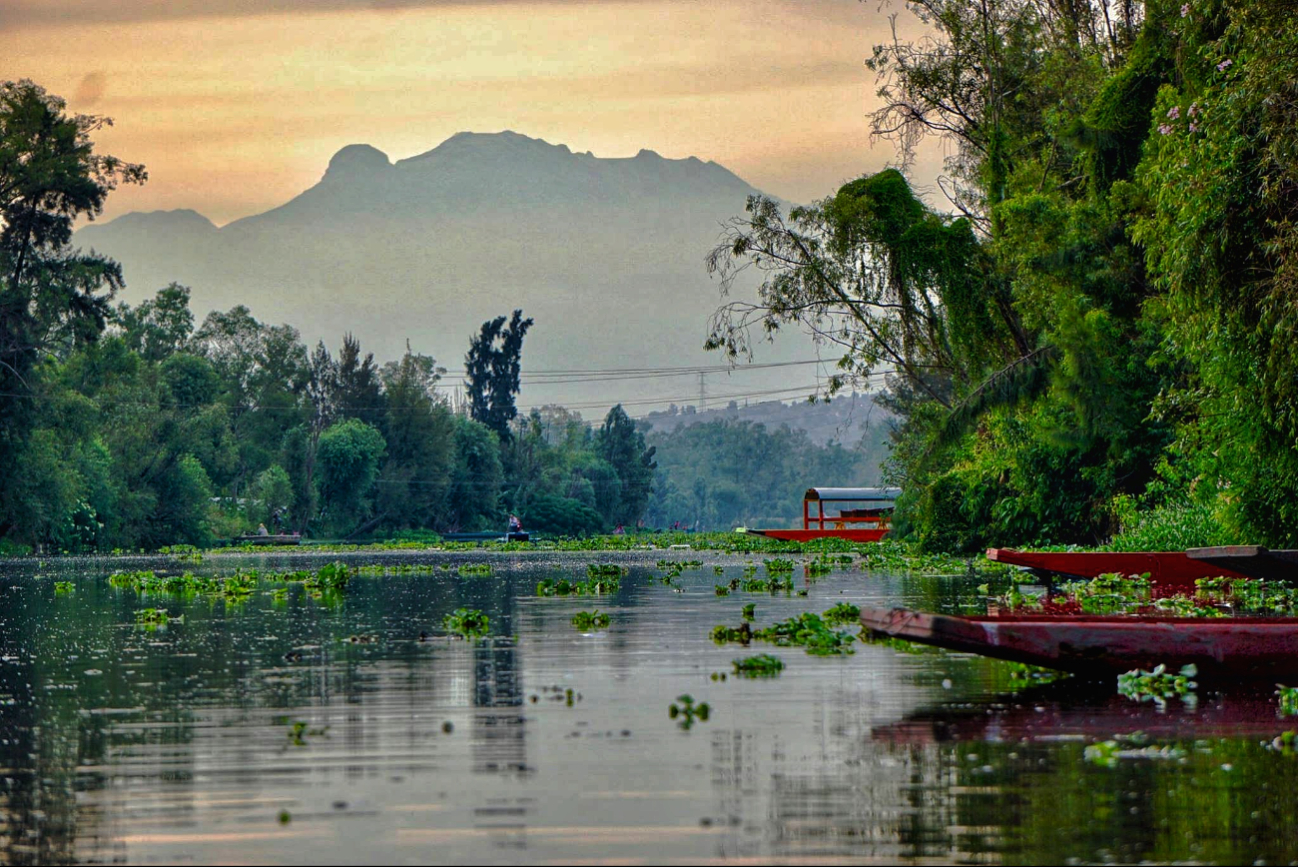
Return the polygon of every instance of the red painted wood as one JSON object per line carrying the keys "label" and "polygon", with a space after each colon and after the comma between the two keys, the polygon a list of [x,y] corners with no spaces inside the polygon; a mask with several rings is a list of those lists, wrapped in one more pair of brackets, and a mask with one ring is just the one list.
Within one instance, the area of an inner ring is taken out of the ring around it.
{"label": "red painted wood", "polygon": [[1298,618],[1167,618],[1079,615],[1022,615],[967,617],[877,608],[862,610],[861,621],[866,628],[890,636],[949,649],[1091,675],[1111,675],[1137,668],[1149,669],[1163,663],[1172,672],[1187,664],[1197,665],[1200,677],[1214,679],[1278,679],[1282,682],[1298,682]]}
{"label": "red painted wood", "polygon": [[1029,567],[1070,577],[1093,578],[1101,574],[1116,573],[1131,575],[1150,574],[1151,583],[1193,591],[1196,579],[1222,576],[1242,578],[1247,576],[1223,567],[1188,558],[1185,552],[1037,552],[1000,548],[987,549],[986,556],[994,561]]}
{"label": "red painted wood", "polygon": [[860,542],[879,542],[888,532],[887,528],[860,529],[828,529],[750,529],[746,532],[789,541],[804,542],[822,538],[839,538]]}

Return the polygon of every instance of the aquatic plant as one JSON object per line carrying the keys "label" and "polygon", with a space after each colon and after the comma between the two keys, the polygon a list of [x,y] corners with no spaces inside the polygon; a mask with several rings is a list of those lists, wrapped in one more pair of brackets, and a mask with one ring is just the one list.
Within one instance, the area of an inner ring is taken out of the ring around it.
{"label": "aquatic plant", "polygon": [[793,590],[793,583],[791,578],[782,578],[774,577],[767,579],[751,578],[740,583],[744,592],[767,592],[774,594],[781,592],[788,594]]}
{"label": "aquatic plant", "polygon": [[574,627],[583,631],[588,631],[607,628],[612,620],[608,614],[595,610],[593,611],[580,611],[573,616],[571,621]]}
{"label": "aquatic plant", "polygon": [[763,561],[768,574],[773,574],[792,573],[794,569],[795,565],[794,561],[779,558]]}
{"label": "aquatic plant", "polygon": [[492,565],[488,563],[478,563],[474,564],[466,564],[458,566],[457,573],[462,577],[475,577],[490,576],[493,571]]}
{"label": "aquatic plant", "polygon": [[484,637],[489,633],[490,618],[483,612],[475,609],[459,608],[443,617],[443,627],[449,632],[464,638]]}
{"label": "aquatic plant", "polygon": [[587,576],[592,579],[609,578],[618,579],[630,573],[627,567],[614,564],[598,564],[592,563],[587,565]]}
{"label": "aquatic plant", "polygon": [[72,593],[74,589],[74,583],[71,581],[54,581],[54,590],[56,595],[67,595]]}
{"label": "aquatic plant", "polygon": [[679,719],[678,725],[685,730],[689,730],[695,722],[706,722],[710,717],[710,706],[707,702],[695,703],[692,695],[684,694],[677,698],[677,702],[670,705],[668,713],[670,719]]}
{"label": "aquatic plant", "polygon": [[288,730],[287,737],[290,743],[295,746],[306,746],[308,737],[317,737],[326,735],[329,727],[311,728],[307,722],[298,720],[291,723]]}
{"label": "aquatic plant", "polygon": [[542,579],[537,585],[535,595],[545,597],[579,595],[604,595],[615,592],[620,589],[620,577],[607,576],[593,577],[583,581],[571,581],[567,579],[559,579],[555,581],[548,579]]}
{"label": "aquatic plant", "polygon": [[820,617],[813,613],[804,613],[753,632],[754,639],[782,646],[801,646],[811,655],[842,655],[854,653],[851,643],[857,638],[851,632],[831,630]]}
{"label": "aquatic plant", "polygon": [[731,591],[728,586],[720,585],[715,585],[714,590],[716,596],[720,597],[724,597],[729,595]]}
{"label": "aquatic plant", "polygon": [[854,623],[860,620],[860,608],[853,604],[844,602],[836,605],[824,612],[823,617],[826,622],[837,625],[845,623]]}
{"label": "aquatic plant", "polygon": [[748,677],[771,677],[776,676],[784,669],[784,664],[780,658],[769,654],[759,654],[754,656],[733,660],[734,673]]}
{"label": "aquatic plant", "polygon": [[1126,697],[1139,701],[1153,701],[1161,706],[1165,704],[1167,698],[1175,696],[1187,697],[1198,685],[1192,678],[1197,675],[1197,668],[1192,664],[1183,666],[1178,674],[1167,673],[1165,665],[1161,664],[1150,671],[1136,669],[1118,676],[1118,692]]}
{"label": "aquatic plant", "polygon": [[737,628],[720,625],[713,628],[709,636],[718,644],[731,643],[747,644],[753,640],[775,644],[779,646],[801,646],[811,655],[845,655],[853,653],[852,643],[857,639],[851,632],[831,630],[821,617],[813,613],[805,613],[754,631],[746,621]]}
{"label": "aquatic plant", "polygon": [[171,621],[168,612],[164,609],[159,609],[151,607],[135,611],[135,619],[137,624],[149,630],[153,630],[166,625]]}
{"label": "aquatic plant", "polygon": [[750,642],[753,635],[750,625],[746,622],[737,628],[722,625],[718,625],[713,628],[710,634],[711,639],[718,644],[735,643],[746,645]]}
{"label": "aquatic plant", "polygon": [[1287,687],[1281,684],[1277,684],[1277,689],[1275,694],[1277,695],[1280,714],[1284,716],[1298,715],[1298,687]]}
{"label": "aquatic plant", "polygon": [[1186,756],[1186,751],[1178,747],[1149,745],[1143,746],[1125,745],[1117,740],[1108,740],[1084,747],[1083,760],[1101,767],[1114,767],[1121,759],[1131,759],[1154,760],[1163,759],[1178,760]]}
{"label": "aquatic plant", "polygon": [[741,613],[742,618],[747,621],[753,620],[755,616],[755,603],[750,603],[743,606]]}

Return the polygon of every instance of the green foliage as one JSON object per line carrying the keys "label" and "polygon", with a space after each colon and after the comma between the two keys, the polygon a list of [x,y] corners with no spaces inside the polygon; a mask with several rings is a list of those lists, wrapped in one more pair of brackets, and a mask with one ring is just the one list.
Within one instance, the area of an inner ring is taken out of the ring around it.
{"label": "green foliage", "polygon": [[579,630],[585,632],[608,628],[611,621],[608,614],[595,610],[590,612],[584,611],[579,612],[573,616],[571,622]]}
{"label": "green foliage", "polygon": [[533,497],[521,515],[524,526],[544,533],[574,537],[589,536],[599,532],[605,527],[605,521],[595,509],[575,499],[546,494],[540,494]]}
{"label": "green foliage", "polygon": [[688,731],[697,722],[707,722],[710,716],[710,707],[708,703],[702,702],[696,704],[692,696],[687,693],[678,697],[676,703],[670,704],[668,712],[669,718],[679,720],[678,724],[680,728]]}
{"label": "green foliage", "polygon": [[733,660],[734,674],[748,677],[775,677],[784,669],[784,664],[780,658],[769,654],[760,654],[754,656]]}
{"label": "green foliage", "polygon": [[520,386],[522,345],[527,331],[533,323],[532,318],[522,319],[522,310],[515,310],[509,320],[502,316],[483,324],[480,333],[472,338],[469,351],[465,357],[466,381],[471,417],[495,432],[501,440],[508,441],[512,436],[509,425],[516,415],[515,398]]}
{"label": "green foliage", "polygon": [[490,619],[486,614],[479,610],[473,609],[459,608],[443,617],[443,626],[446,631],[452,634],[466,639],[486,637],[489,633]]}
{"label": "green foliage", "polygon": [[319,483],[322,506],[332,525],[340,530],[350,530],[364,514],[386,447],[385,441],[377,429],[357,419],[346,419],[326,429],[320,436],[317,458],[319,462]]}
{"label": "green foliage", "polygon": [[836,605],[824,612],[823,617],[826,622],[835,625],[859,622],[861,612],[859,607],[853,604],[844,602]]}
{"label": "green foliage", "polygon": [[1198,673],[1194,665],[1183,666],[1179,673],[1174,675],[1166,672],[1165,666],[1160,664],[1151,671],[1135,670],[1118,675],[1118,692],[1126,697],[1139,701],[1152,701],[1163,706],[1167,699],[1174,696],[1185,697],[1197,688],[1197,683],[1192,679]]}

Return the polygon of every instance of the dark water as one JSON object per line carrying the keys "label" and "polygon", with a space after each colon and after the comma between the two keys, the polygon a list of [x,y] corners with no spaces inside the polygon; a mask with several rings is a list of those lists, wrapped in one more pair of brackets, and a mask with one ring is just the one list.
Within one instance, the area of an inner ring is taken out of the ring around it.
{"label": "dark water", "polygon": [[[321,604],[294,587],[286,603],[274,604],[267,585],[242,606],[116,590],[105,579],[113,568],[177,568],[166,561],[13,562],[0,568],[0,862],[505,862],[898,861],[1000,863],[1162,862],[1285,863],[1298,857],[1298,758],[1271,745],[1298,721],[1279,717],[1274,695],[1200,693],[1196,703],[1140,704],[1117,695],[1109,684],[1027,685],[1003,663],[944,653],[909,654],[871,644],[844,658],[812,658],[796,648],[775,649],[787,668],[774,680],[712,679],[736,658],[772,648],[716,647],[707,636],[715,623],[739,624],[742,605],[757,602],[757,624],[838,603],[940,605],[969,579],[867,574],[848,568],[810,583],[807,597],[737,593],[719,599],[712,586],[741,574],[748,557],[692,552],[642,555],[367,556],[352,561],[493,562],[495,575],[354,578],[340,604]],[[601,600],[535,597],[539,578],[582,577],[592,560],[632,566],[618,594]],[[459,607],[481,608],[491,616],[493,638],[476,644],[442,637],[442,616]],[[321,562],[305,558],[210,558],[194,571],[222,575],[239,564],[296,568]],[[652,579],[663,556],[702,558],[705,566],[682,574],[680,593]],[[684,730],[667,709],[683,692],[711,705],[711,717]],[[569,623],[573,613],[598,607],[613,617],[609,630],[584,635]],[[166,607],[174,621],[152,633],[136,626],[135,610]],[[55,579],[74,580],[72,594],[55,595]]]}

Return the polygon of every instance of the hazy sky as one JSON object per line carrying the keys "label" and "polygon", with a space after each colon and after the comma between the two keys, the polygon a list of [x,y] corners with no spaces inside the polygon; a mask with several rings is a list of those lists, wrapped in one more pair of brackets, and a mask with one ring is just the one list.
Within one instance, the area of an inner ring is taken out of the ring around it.
{"label": "hazy sky", "polygon": [[[568,0],[66,0],[0,0],[0,78],[29,78],[67,99],[72,110],[112,116],[117,125],[96,135],[102,151],[147,165],[151,180],[143,187],[121,189],[109,199],[106,218],[128,211],[193,207],[219,224],[278,205],[319,180],[330,156],[345,144],[367,142],[398,160],[430,149],[455,132],[510,129],[604,157],[631,156],[644,147],[675,158],[693,155],[722,163],[758,187],[789,200],[808,201],[828,194],[844,181],[895,160],[889,143],[870,144],[868,113],[876,104],[874,75],[863,65],[874,44],[889,37],[888,7],[875,0],[807,0],[575,2]],[[917,182],[931,183],[940,153],[931,148],[915,173]]]}

